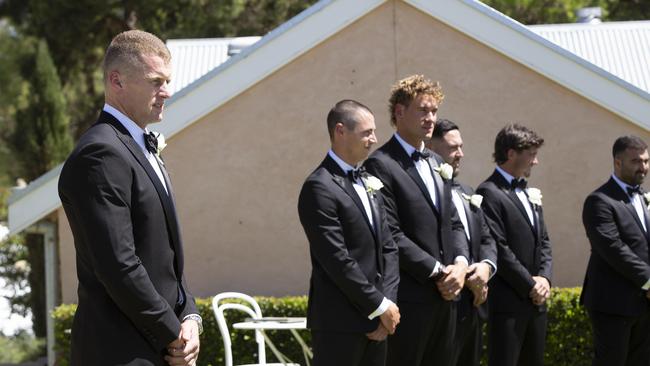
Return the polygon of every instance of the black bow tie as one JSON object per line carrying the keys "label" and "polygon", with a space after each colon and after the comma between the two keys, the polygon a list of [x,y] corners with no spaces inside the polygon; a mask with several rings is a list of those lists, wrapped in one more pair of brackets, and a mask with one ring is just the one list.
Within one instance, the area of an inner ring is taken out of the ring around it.
{"label": "black bow tie", "polygon": [[638,185],[633,187],[631,186],[627,186],[627,192],[630,197],[633,197],[634,194],[643,194],[643,192],[642,188]]}
{"label": "black bow tie", "polygon": [[148,151],[153,154],[157,154],[157,148],[158,144],[157,139],[154,133],[152,132],[148,132],[150,133],[144,133],[144,138],[145,146]]}
{"label": "black bow tie", "polygon": [[411,158],[415,161],[419,161],[421,158],[424,159],[428,158],[430,155],[429,153],[423,150],[422,152],[416,150],[411,154]]}
{"label": "black bow tie", "polygon": [[348,178],[352,180],[352,182],[355,182],[362,177],[365,172],[365,167],[359,167],[361,168],[353,169],[352,169],[347,172]]}
{"label": "black bow tie", "polygon": [[518,188],[525,190],[527,187],[527,183],[526,179],[522,178],[514,178],[511,182],[511,188],[514,190]]}

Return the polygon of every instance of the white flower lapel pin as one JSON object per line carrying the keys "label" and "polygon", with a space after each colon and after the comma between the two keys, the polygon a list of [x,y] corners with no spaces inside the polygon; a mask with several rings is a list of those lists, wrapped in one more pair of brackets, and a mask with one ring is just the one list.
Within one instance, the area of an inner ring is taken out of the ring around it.
{"label": "white flower lapel pin", "polygon": [[463,192],[462,197],[465,199],[470,202],[470,204],[478,208],[481,208],[481,205],[483,200],[483,196],[478,194],[468,195],[464,193]]}
{"label": "white flower lapel pin", "polygon": [[157,145],[157,149],[156,154],[160,157],[162,150],[167,146],[165,138],[163,134],[159,132],[156,132]]}
{"label": "white flower lapel pin", "polygon": [[368,174],[361,177],[366,188],[367,192],[372,194],[378,191],[382,188],[384,187],[384,186],[380,179]]}
{"label": "white flower lapel pin", "polygon": [[541,192],[542,191],[537,188],[528,188],[527,191],[529,201],[534,204],[538,206],[542,206],[542,200],[543,196]]}
{"label": "white flower lapel pin", "polygon": [[453,167],[446,163],[444,163],[434,168],[435,171],[439,173],[442,178],[448,180],[452,178],[453,176]]}

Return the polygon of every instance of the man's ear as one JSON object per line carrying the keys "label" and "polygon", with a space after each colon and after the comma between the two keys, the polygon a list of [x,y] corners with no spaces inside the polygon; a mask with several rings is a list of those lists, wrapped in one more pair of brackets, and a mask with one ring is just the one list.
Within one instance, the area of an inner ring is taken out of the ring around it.
{"label": "man's ear", "polygon": [[340,136],[342,136],[344,131],[345,127],[341,122],[337,122],[339,123],[336,123],[334,133],[335,131],[335,135]]}
{"label": "man's ear", "polygon": [[120,71],[114,70],[110,72],[108,77],[109,83],[112,87],[116,88],[121,89],[123,88],[122,79],[122,77],[119,72]]}
{"label": "man's ear", "polygon": [[507,157],[508,161],[509,161],[515,158],[517,155],[518,154],[516,150],[514,149],[508,149],[507,153]]}
{"label": "man's ear", "polygon": [[395,105],[394,112],[394,116],[397,121],[398,118],[402,118],[404,116],[406,107],[402,104],[398,104],[400,103],[396,104]]}

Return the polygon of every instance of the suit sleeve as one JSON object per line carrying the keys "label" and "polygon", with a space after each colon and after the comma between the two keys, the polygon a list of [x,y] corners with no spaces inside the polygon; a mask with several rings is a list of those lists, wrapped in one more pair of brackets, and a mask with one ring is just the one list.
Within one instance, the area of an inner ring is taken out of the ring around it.
{"label": "suit sleeve", "polygon": [[381,303],[384,297],[368,280],[356,260],[350,256],[344,241],[344,237],[338,213],[338,205],[324,184],[315,180],[308,180],[304,185],[300,194],[298,206],[299,217],[309,242],[312,258],[322,267],[329,277],[354,305],[366,316],[372,313]]}
{"label": "suit sleeve", "polygon": [[500,199],[492,189],[479,187],[478,193],[484,196],[482,208],[497,246],[497,261],[498,271],[497,275],[510,285],[522,299],[528,299],[530,291],[536,284],[531,275],[528,271],[519,261],[508,245],[506,233],[506,225],[502,218]]}
{"label": "suit sleeve", "polygon": [[90,261],[96,276],[116,304],[145,336],[155,349],[162,350],[172,341],[177,338],[180,331],[180,322],[166,300],[159,295],[135,250],[130,204],[132,178],[128,163],[110,146],[97,144],[88,146],[75,163],[73,183],[68,178],[69,189],[64,189],[63,199],[67,199],[74,210],[75,219],[82,231],[85,243],[92,243],[92,247],[84,248],[84,254]]}
{"label": "suit sleeve", "polygon": [[377,177],[383,182],[384,186],[380,191],[384,202],[384,206],[386,210],[388,224],[393,238],[399,250],[399,261],[400,269],[407,272],[421,283],[425,283],[429,281],[435,267],[438,262],[434,257],[422,249],[405,235],[401,229],[399,216],[395,197],[393,192],[393,180],[391,175],[377,158],[370,157],[364,165],[365,165],[369,173]]}
{"label": "suit sleeve", "polygon": [[[383,247],[384,273],[384,281],[383,283],[384,293],[387,298],[397,304],[397,293],[399,281],[399,250],[391,234],[385,211],[381,216],[382,217],[381,228],[384,240]],[[380,210],[384,211],[383,205]]]}
{"label": "suit sleeve", "polygon": [[487,260],[496,265],[498,260],[497,255],[497,248],[496,243],[490,231],[490,228],[484,213],[481,208],[476,208],[476,213],[477,223],[480,228],[480,234],[481,238],[479,252],[479,261]]}
{"label": "suit sleeve", "polygon": [[185,295],[186,299],[184,307],[179,316],[180,319],[182,319],[188,315],[193,314],[200,314],[196,306],[195,299],[191,293],[186,281],[185,274],[183,274],[182,279],[182,284],[185,291]]}
{"label": "suit sleeve", "polygon": [[650,277],[650,266],[646,263],[633,252],[629,245],[623,242],[620,237],[613,207],[598,195],[592,194],[586,200],[583,209],[583,223],[593,251],[616,271],[631,281],[640,288],[647,282]]}
{"label": "suit sleeve", "polygon": [[[540,266],[537,275],[546,278],[551,285],[552,271],[552,251],[550,239],[548,233],[545,223],[545,221],[541,228],[543,229],[540,243]],[[539,213],[540,217],[543,217],[542,207],[539,207]]]}

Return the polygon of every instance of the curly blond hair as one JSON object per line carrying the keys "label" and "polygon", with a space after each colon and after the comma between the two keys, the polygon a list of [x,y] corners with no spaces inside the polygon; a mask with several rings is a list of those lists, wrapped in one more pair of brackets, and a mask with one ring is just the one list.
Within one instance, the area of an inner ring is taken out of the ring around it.
{"label": "curly blond hair", "polygon": [[171,59],[171,55],[164,42],[154,35],[145,31],[137,30],[130,30],[121,33],[115,36],[107,49],[103,62],[104,81],[106,81],[109,73],[114,69],[124,67],[131,70],[136,70],[143,66],[141,57],[145,55],[150,56],[159,56],[168,65]]}
{"label": "curly blond hair", "polygon": [[391,125],[396,126],[395,113],[395,108],[398,103],[406,107],[419,95],[430,95],[436,100],[438,104],[441,104],[444,98],[441,86],[437,81],[433,82],[422,75],[416,75],[412,75],[400,80],[392,86],[391,95],[389,99],[389,110],[391,117]]}

